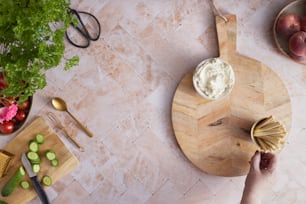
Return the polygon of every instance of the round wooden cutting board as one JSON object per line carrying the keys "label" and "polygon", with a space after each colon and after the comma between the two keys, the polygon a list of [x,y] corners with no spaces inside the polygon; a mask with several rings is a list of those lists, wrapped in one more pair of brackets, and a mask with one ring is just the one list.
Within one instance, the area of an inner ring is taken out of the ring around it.
{"label": "round wooden cutting board", "polygon": [[289,133],[291,125],[291,105],[289,96],[287,90],[282,81],[270,68],[260,62],[237,53],[236,48],[236,15],[227,15],[228,22],[217,16],[216,23],[219,46],[220,58],[231,64],[235,73],[235,85],[230,95],[224,99],[212,101],[203,98],[196,93],[192,82],[193,70],[186,74],[178,86],[173,99],[172,106],[172,120],[174,132],[179,145],[186,156],[191,162],[203,171],[212,174],[222,176],[239,176],[247,174],[249,170],[249,162],[257,147],[252,142],[250,135],[250,130],[253,123],[257,120],[267,116],[272,115],[278,120],[284,123]]}

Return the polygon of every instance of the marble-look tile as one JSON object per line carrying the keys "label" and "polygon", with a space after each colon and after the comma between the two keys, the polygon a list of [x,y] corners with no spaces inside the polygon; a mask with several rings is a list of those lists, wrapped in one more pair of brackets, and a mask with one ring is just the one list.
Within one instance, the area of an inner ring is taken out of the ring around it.
{"label": "marble-look tile", "polygon": [[304,190],[305,192],[305,187],[302,187],[298,185],[291,185],[287,187],[286,186],[286,190],[280,193],[276,193],[275,197],[272,201],[271,203],[285,204],[288,203],[305,203],[305,196],[303,193]]}
{"label": "marble-look tile", "polygon": [[195,183],[195,185],[190,188],[180,199],[180,202],[178,203],[183,203],[190,204],[188,203],[199,204],[212,204],[212,200],[214,196],[207,186],[208,185],[204,184],[200,179],[199,181]]}
{"label": "marble-look tile", "polygon": [[170,181],[166,181],[166,182],[158,191],[153,194],[147,202],[145,202],[146,204],[165,203],[179,203],[181,202],[179,193],[176,189],[176,185],[174,184]]}
{"label": "marble-look tile", "polygon": [[121,198],[123,193],[114,186],[113,186],[112,182],[107,179],[106,179],[102,181],[104,182],[99,183],[101,184],[99,188],[97,188],[94,192],[90,194],[92,196],[85,196],[83,197],[81,202],[85,204],[86,203],[97,204],[101,204],[118,203]]}
{"label": "marble-look tile", "polygon": [[122,195],[119,200],[115,203],[121,204],[130,203],[136,203],[134,204],[140,203],[138,204],[144,203],[150,198],[152,194],[147,190],[146,189],[142,183],[141,183],[136,179],[132,176],[128,176],[126,179],[127,184],[129,187]]}
{"label": "marble-look tile", "polygon": [[[77,156],[79,160],[82,165],[79,165],[71,174],[76,180],[81,181],[79,185],[83,187],[88,193],[92,193],[100,184],[105,178],[104,172],[108,172],[109,168],[112,168],[111,164],[115,161],[111,154],[102,142],[97,138],[87,138],[87,144],[85,148],[84,146],[85,151],[75,156]],[[89,155],[95,155],[93,156],[87,156]]]}
{"label": "marble-look tile", "polygon": [[225,203],[235,204],[239,204],[241,200],[242,193],[242,189],[236,187],[236,186],[232,181],[228,182],[215,194],[213,200],[212,198],[212,203],[220,204]]}
{"label": "marble-look tile", "polygon": [[83,188],[82,187],[79,182],[75,180],[69,185],[53,200],[52,199],[52,203],[72,203],[76,201],[79,201],[87,195],[88,195],[87,191]]}
{"label": "marble-look tile", "polygon": [[224,186],[228,186],[230,182],[230,178],[225,177],[221,177],[208,174],[205,174],[204,176],[200,178],[200,181],[206,185],[210,192],[214,195],[216,195]]}

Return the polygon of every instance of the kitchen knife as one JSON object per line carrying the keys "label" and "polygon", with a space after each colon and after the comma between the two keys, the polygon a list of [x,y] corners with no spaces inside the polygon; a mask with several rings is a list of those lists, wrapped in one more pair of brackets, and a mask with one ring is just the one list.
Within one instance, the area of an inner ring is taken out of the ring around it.
{"label": "kitchen knife", "polygon": [[45,192],[39,182],[38,182],[36,173],[32,171],[32,166],[25,153],[23,153],[21,157],[21,160],[23,165],[26,170],[27,173],[31,180],[32,184],[38,195],[40,199],[43,204],[49,204],[49,201],[47,196]]}

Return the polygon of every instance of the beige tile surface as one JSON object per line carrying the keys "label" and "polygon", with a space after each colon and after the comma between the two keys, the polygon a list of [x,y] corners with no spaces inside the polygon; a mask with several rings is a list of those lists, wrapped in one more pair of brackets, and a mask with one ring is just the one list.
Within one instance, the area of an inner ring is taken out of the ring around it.
{"label": "beige tile surface", "polygon": [[[59,132],[60,137],[80,161],[79,167],[64,177],[47,190],[52,203],[61,204],[75,203],[86,204],[162,204],[166,203],[199,204],[237,204],[240,200],[245,177],[225,178],[207,174],[197,169],[187,160],[176,142],[171,123],[171,101],[177,85],[186,72],[192,69],[203,59],[218,56],[218,49],[213,14],[208,0],[87,0],[72,0],[71,7],[91,12],[98,17],[102,27],[101,38],[86,49],[78,49],[66,43],[66,56],[80,55],[80,64],[69,71],[63,71],[62,66],[47,72],[48,86],[36,94],[34,109],[31,116],[42,115],[51,109],[49,98],[56,95],[66,99],[71,111],[94,133],[94,138],[88,138],[66,114],[54,111],[64,122],[70,132],[85,148],[85,152],[80,152]],[[263,203],[306,203],[306,181],[305,177],[306,167],[306,126],[306,70],[304,65],[295,63],[278,52],[272,37],[272,25],[277,14],[282,7],[291,1],[279,0],[227,1],[215,0],[216,6],[224,13],[236,14],[238,19],[237,50],[242,54],[261,61],[270,67],[282,78],[288,89],[292,102],[293,121],[288,144],[281,154],[278,180],[265,199]],[[4,138],[1,143],[3,147],[10,138]],[[40,203],[37,198],[29,203]]]}

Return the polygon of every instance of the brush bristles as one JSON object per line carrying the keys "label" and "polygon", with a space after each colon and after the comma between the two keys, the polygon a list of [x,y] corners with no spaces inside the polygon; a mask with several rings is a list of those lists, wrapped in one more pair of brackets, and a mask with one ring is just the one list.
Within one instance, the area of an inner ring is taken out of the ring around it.
{"label": "brush bristles", "polygon": [[261,121],[254,127],[252,135],[254,139],[254,140],[262,151],[267,152],[273,152],[279,150],[284,146],[285,142],[285,138],[287,133],[284,125],[277,121],[271,116],[266,118]]}

